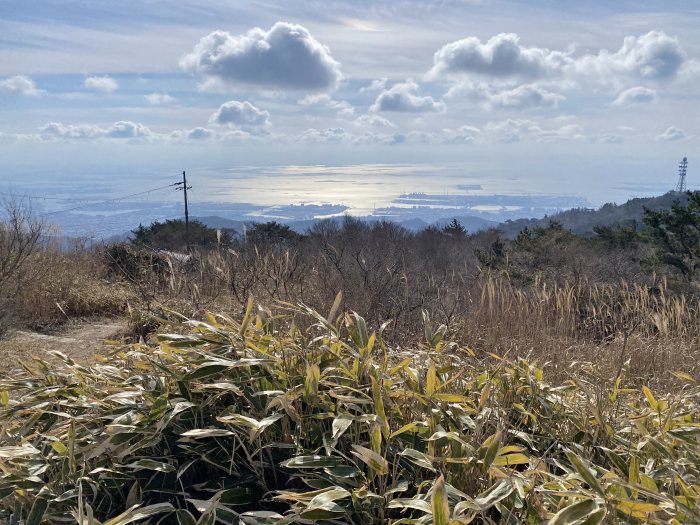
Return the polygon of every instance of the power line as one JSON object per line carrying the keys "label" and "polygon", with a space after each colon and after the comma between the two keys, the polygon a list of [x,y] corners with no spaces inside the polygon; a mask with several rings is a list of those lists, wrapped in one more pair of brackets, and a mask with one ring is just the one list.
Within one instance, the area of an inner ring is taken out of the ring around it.
{"label": "power line", "polygon": [[65,209],[40,214],[40,216],[45,216],[59,214],[77,210],[92,206],[117,202],[130,198],[174,187],[178,183],[174,183],[168,185],[143,191],[119,197],[97,202],[93,202]]}
{"label": "power line", "polygon": [[0,192],[0,196],[4,196],[21,198],[25,198],[37,200],[47,200],[77,202],[85,202],[91,200],[89,199],[72,198],[54,197],[40,196],[23,193]]}
{"label": "power line", "polygon": [[[0,196],[13,197],[22,199],[25,198],[32,200],[47,200],[67,202],[86,203],[86,205],[95,204],[100,204],[107,201],[101,199],[87,198],[54,197],[34,195],[23,192],[0,192]],[[163,188],[156,188],[154,189],[146,191],[142,193],[149,193]],[[120,200],[124,198],[128,198],[129,196],[115,198],[114,200]]]}

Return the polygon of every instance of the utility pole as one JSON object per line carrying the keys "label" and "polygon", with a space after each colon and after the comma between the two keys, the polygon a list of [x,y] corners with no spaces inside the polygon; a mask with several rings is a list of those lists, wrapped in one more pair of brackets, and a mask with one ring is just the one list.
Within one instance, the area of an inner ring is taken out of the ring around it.
{"label": "utility pole", "polygon": [[179,182],[174,185],[179,186],[178,189],[183,190],[184,194],[185,219],[186,237],[186,247],[188,253],[190,250],[190,245],[189,222],[188,202],[187,191],[188,189],[192,189],[192,187],[187,185],[186,173],[184,170],[182,173],[183,181]]}

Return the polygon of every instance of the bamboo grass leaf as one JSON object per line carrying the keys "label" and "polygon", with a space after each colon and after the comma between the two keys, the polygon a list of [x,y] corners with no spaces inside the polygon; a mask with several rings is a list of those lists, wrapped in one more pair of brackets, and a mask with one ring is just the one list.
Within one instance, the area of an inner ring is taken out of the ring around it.
{"label": "bamboo grass leaf", "polygon": [[[548,523],[550,525],[569,525],[580,524],[593,516],[597,516],[601,509],[599,504],[596,500],[590,499],[585,499],[568,506],[556,513]],[[604,511],[601,520],[605,514]],[[600,523],[598,521],[594,523]]]}
{"label": "bamboo grass leaf", "polygon": [[450,510],[447,491],[445,484],[444,478],[441,474],[435,482],[433,489],[431,500],[431,506],[433,522],[434,525],[449,525],[450,521]]}
{"label": "bamboo grass leaf", "polygon": [[358,458],[377,474],[382,475],[388,474],[388,463],[386,459],[374,451],[359,445],[353,444],[351,453]]}

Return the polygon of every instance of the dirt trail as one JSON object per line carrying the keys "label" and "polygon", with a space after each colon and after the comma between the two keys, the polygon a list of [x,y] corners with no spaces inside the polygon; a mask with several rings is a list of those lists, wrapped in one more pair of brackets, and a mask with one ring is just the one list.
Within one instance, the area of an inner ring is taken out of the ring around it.
{"label": "dirt trail", "polygon": [[5,363],[5,370],[12,367],[20,360],[27,360],[34,356],[49,360],[54,359],[47,353],[51,350],[57,350],[67,355],[78,362],[87,363],[97,354],[104,353],[108,347],[108,340],[121,341],[129,329],[125,319],[100,319],[94,320],[78,321],[65,326],[58,332],[54,334],[44,334],[28,331],[16,330],[0,340],[0,352]]}

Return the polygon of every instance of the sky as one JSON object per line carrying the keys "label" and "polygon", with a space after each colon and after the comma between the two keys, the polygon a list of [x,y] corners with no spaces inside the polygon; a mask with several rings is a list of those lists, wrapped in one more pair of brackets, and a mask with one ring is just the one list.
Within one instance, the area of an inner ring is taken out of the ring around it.
{"label": "sky", "polygon": [[[388,202],[402,191],[456,191],[460,183],[477,181],[485,190],[577,195],[595,204],[673,189],[679,158],[689,156],[689,186],[693,188],[694,158],[700,144],[700,1],[689,1],[413,0],[255,0],[237,3],[229,0],[89,0],[1,0],[0,11],[0,189],[36,193],[97,191],[114,196],[165,183],[186,168],[196,182],[198,173],[221,173],[219,184],[201,185],[195,199],[244,198],[220,186],[229,174],[249,170],[246,200],[269,203],[273,193],[289,203],[338,201],[348,191],[359,201],[372,182],[374,166],[382,176],[389,170],[397,176],[380,191]],[[343,174],[334,187],[312,184],[323,171]],[[375,188],[367,198],[378,199]]]}

